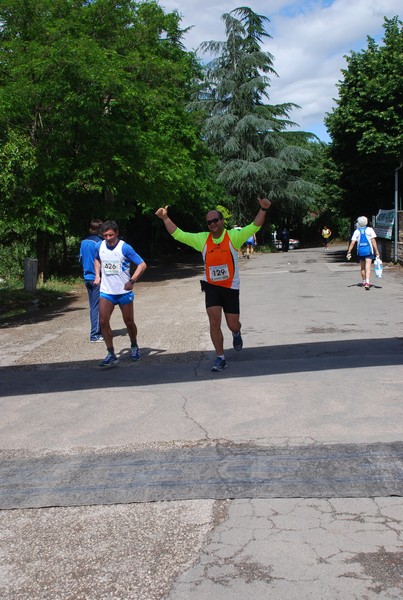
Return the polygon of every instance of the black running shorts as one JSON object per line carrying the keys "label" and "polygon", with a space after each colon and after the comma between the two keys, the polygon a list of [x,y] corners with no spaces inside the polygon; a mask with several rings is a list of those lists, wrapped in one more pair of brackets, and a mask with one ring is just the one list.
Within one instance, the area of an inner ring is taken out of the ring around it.
{"label": "black running shorts", "polygon": [[240,314],[239,290],[227,288],[205,282],[205,296],[206,308],[217,306],[221,306],[226,314]]}

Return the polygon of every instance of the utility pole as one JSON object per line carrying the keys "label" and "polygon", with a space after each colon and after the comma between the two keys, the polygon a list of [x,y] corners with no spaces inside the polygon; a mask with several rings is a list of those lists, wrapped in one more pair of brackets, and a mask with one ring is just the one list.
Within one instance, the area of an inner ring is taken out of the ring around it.
{"label": "utility pole", "polygon": [[398,203],[399,181],[399,176],[398,171],[402,168],[403,164],[401,161],[399,165],[394,172],[394,189],[395,193],[394,204],[394,261],[396,264],[398,261]]}

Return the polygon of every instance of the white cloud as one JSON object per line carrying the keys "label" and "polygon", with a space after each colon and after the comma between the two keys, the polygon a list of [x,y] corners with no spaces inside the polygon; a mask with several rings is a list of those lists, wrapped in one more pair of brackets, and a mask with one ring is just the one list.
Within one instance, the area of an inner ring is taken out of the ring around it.
{"label": "white cloud", "polygon": [[160,4],[167,10],[177,10],[182,16],[181,27],[194,26],[183,40],[187,48],[194,50],[204,41],[225,39],[224,25],[221,16],[239,6],[248,6],[257,13],[267,16],[270,20],[266,27],[267,32],[273,37],[265,42],[265,49],[274,55],[274,67],[279,77],[273,77],[269,92],[272,103],[292,102],[300,105],[301,109],[292,113],[291,117],[305,130],[314,132],[324,140],[328,140],[323,123],[325,113],[331,111],[334,104],[333,98],[337,96],[337,82],[342,79],[341,69],[345,67],[345,55],[366,48],[368,35],[379,41],[383,34],[384,16],[391,18],[399,14],[402,0],[308,0],[302,1],[270,0],[254,0],[243,4],[226,1],[216,2],[212,0],[161,0]]}

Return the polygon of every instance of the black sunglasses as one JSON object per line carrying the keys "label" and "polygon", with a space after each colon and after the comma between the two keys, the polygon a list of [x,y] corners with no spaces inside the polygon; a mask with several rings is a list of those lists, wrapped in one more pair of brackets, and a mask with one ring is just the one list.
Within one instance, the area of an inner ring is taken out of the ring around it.
{"label": "black sunglasses", "polygon": [[210,220],[207,220],[207,225],[215,224],[219,222],[222,219],[216,218],[214,218]]}

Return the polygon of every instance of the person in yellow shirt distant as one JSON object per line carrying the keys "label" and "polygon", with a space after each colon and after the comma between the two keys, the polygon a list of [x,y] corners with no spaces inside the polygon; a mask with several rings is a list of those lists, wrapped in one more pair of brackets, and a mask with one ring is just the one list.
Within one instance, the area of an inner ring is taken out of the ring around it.
{"label": "person in yellow shirt distant", "polygon": [[322,236],[324,239],[324,244],[325,250],[328,250],[329,239],[332,233],[330,229],[325,225],[322,230]]}

